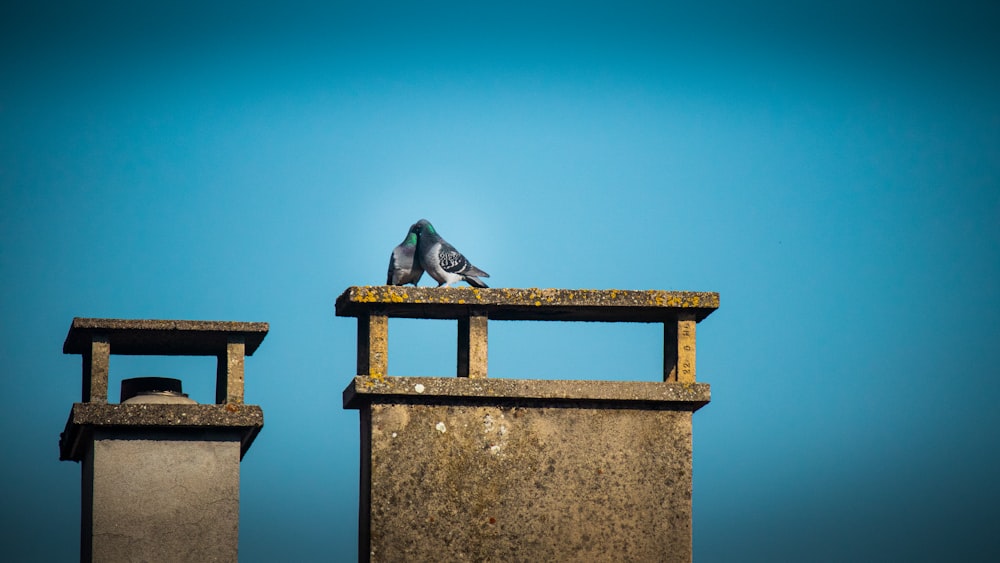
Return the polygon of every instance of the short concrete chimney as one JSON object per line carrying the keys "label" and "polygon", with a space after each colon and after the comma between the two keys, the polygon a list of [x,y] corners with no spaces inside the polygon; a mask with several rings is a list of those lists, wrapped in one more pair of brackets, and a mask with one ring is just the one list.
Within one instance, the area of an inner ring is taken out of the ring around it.
{"label": "short concrete chimney", "polygon": [[[359,554],[360,561],[642,561],[689,562],[692,558],[692,414],[710,401],[710,385],[695,381],[695,326],[719,306],[719,294],[708,292],[492,288],[420,288],[377,286],[348,288],[336,301],[336,315],[358,318],[357,374],[344,391],[344,407],[360,411],[361,459]],[[487,322],[507,320],[534,321],[636,322],[662,324],[664,337],[662,381],[596,381],[487,379]],[[388,375],[388,319],[395,317],[458,320],[457,377],[405,377]]]}
{"label": "short concrete chimney", "polygon": [[[243,404],[244,356],[253,355],[268,331],[268,323],[74,318],[64,344],[63,353],[83,355],[82,402],[74,404],[60,442],[60,459],[82,462],[81,561],[237,561],[238,542],[240,461],[264,424],[261,407]],[[123,379],[120,404],[108,404],[108,373],[111,354],[138,355],[197,355],[218,357],[216,404],[198,404],[183,393],[180,379],[158,377]]]}

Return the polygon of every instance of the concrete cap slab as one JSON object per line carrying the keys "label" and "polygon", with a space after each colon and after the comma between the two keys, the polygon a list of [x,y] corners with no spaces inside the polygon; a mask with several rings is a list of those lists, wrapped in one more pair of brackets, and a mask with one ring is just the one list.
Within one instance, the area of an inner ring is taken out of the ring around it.
{"label": "concrete cap slab", "polygon": [[111,354],[126,355],[171,355],[214,356],[225,353],[230,337],[243,337],[245,345],[245,355],[252,355],[269,331],[269,324],[265,322],[107,319],[99,318],[77,318],[73,319],[62,350],[67,354],[83,354],[89,352],[94,334],[101,333],[109,338]]}
{"label": "concrete cap slab", "polygon": [[713,292],[646,290],[544,289],[534,288],[491,288],[483,289],[467,287],[446,288],[393,286],[351,286],[336,299],[336,312],[338,316],[358,317],[374,311],[390,317],[439,319],[456,319],[469,316],[470,311],[487,314],[490,319],[509,320],[597,321],[608,322],[662,322],[676,319],[679,313],[693,314],[696,321],[701,321],[719,306],[719,293]]}
{"label": "concrete cap slab", "polygon": [[356,376],[343,392],[344,409],[357,409],[369,403],[408,402],[426,402],[438,404],[448,401],[483,402],[493,403],[497,401],[561,403],[592,403],[625,408],[632,406],[653,407],[657,405],[674,407],[681,406],[696,410],[710,401],[710,385],[703,383],[677,383],[630,381],[562,380],[482,379],[438,377]]}
{"label": "concrete cap slab", "polygon": [[152,404],[146,403],[124,404],[74,403],[66,427],[60,438],[60,460],[81,461],[83,454],[84,434],[96,427],[117,428],[167,429],[201,431],[233,431],[241,434],[241,456],[246,452],[263,426],[263,413],[261,407],[255,405],[211,404]]}

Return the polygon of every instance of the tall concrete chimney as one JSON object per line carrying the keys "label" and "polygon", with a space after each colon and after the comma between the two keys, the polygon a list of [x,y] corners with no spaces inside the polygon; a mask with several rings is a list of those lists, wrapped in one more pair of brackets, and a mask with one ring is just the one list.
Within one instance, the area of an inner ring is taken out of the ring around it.
{"label": "tall concrete chimney", "polygon": [[[377,286],[348,288],[336,301],[336,315],[358,318],[357,375],[344,391],[344,407],[360,411],[361,453],[359,560],[370,561],[686,561],[692,560],[692,413],[710,401],[710,386],[695,381],[695,326],[719,306],[719,294],[704,292],[533,289],[416,288]],[[487,323],[492,320],[638,322],[664,325],[663,381],[592,381],[487,379]],[[394,317],[458,320],[457,377],[388,377],[388,319]]]}
{"label": "tall concrete chimney", "polygon": [[[82,462],[81,561],[237,561],[238,542],[240,461],[263,426],[262,408],[243,404],[244,356],[253,355],[268,331],[268,323],[74,318],[64,344],[63,353],[83,355],[82,402],[74,404],[60,442],[60,459]],[[121,403],[108,404],[108,373],[111,354],[144,355],[217,356],[216,404],[197,404],[182,392],[180,380],[168,378],[147,377],[122,380]]]}

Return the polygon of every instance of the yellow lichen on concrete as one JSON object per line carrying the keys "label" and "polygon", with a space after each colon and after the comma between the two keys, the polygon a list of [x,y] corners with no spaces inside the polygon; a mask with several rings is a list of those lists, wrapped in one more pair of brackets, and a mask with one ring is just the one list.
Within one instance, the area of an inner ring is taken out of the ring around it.
{"label": "yellow lichen on concrete", "polygon": [[364,382],[364,386],[369,389],[374,389],[375,387],[382,386],[386,384],[386,379],[384,374],[380,373],[373,373],[368,375]]}
{"label": "yellow lichen on concrete", "polygon": [[[657,290],[586,289],[522,288],[438,288],[426,286],[403,289],[395,286],[351,287],[337,299],[337,314],[341,316],[361,316],[377,311],[390,317],[429,318],[456,318],[467,312],[467,306],[474,304],[487,310],[490,316],[507,320],[545,320],[549,319],[657,322],[671,314],[667,309],[699,309],[696,314],[699,321],[716,309],[719,301],[717,293]],[[532,313],[537,308],[545,312]]]}
{"label": "yellow lichen on concrete", "polygon": [[360,302],[371,303],[377,301],[377,295],[373,292],[372,292],[368,286],[364,286],[366,287],[358,288],[364,290],[359,292],[355,299]]}

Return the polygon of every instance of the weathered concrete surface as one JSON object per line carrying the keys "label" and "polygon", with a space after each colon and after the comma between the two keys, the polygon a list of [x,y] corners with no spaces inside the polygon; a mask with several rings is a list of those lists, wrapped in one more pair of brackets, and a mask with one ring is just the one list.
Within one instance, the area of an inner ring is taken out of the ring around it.
{"label": "weathered concrete surface", "polygon": [[484,289],[465,287],[445,288],[391,286],[354,286],[347,289],[336,301],[336,315],[359,317],[376,308],[389,317],[444,319],[458,319],[469,315],[470,309],[485,312],[491,320],[546,320],[632,322],[662,322],[676,319],[678,313],[684,311],[694,313],[694,319],[700,322],[719,306],[719,294],[714,292],[613,290],[514,288],[492,288]]}
{"label": "weathered concrete surface", "polygon": [[388,367],[388,318],[384,315],[373,312],[369,314],[363,314],[358,317],[357,346],[357,374],[377,374],[386,375]]}
{"label": "weathered concrete surface", "polygon": [[664,381],[690,383],[696,380],[695,325],[719,307],[719,294],[712,292],[610,290],[526,289],[504,288],[411,288],[399,286],[355,286],[347,289],[336,300],[336,315],[358,317],[358,375],[386,375],[388,371],[388,318],[458,319],[457,372],[458,377],[486,378],[488,369],[488,320],[594,321],[603,322],[660,322],[664,324]]}
{"label": "weathered concrete surface", "polygon": [[[263,413],[259,406],[243,404],[245,355],[252,355],[268,332],[268,323],[198,321],[103,319],[75,318],[64,343],[63,353],[83,355],[83,402],[74,404],[60,441],[60,459],[82,462],[81,561],[237,561],[239,510],[239,464],[263,425]],[[108,404],[108,367],[111,354],[144,355],[202,355],[217,356],[216,405],[164,403],[156,397],[137,395],[126,403]]]}
{"label": "weathered concrete surface", "polygon": [[641,382],[508,380],[433,378],[357,377],[345,391],[345,407],[360,409],[362,438],[361,513],[359,547],[362,560],[381,561],[681,561],[691,560],[691,413],[709,400],[708,384]]}
{"label": "weathered concrete surface", "polygon": [[696,367],[696,322],[691,315],[680,314],[676,323],[664,323],[664,381],[690,383],[695,381]]}
{"label": "weathered concrete surface", "polygon": [[246,452],[263,426],[263,413],[261,407],[255,405],[235,404],[214,405],[202,404],[156,404],[142,403],[122,404],[74,403],[64,431],[60,437],[60,460],[82,461],[90,437],[95,429],[141,429],[151,431],[164,428],[183,429],[194,431],[227,431],[241,443],[240,458]]}
{"label": "weathered concrete surface", "polygon": [[488,361],[488,325],[486,313],[481,314],[474,314],[458,319],[457,373],[458,377],[481,378],[486,378]]}
{"label": "weathered concrete surface", "polygon": [[106,335],[109,341],[112,354],[129,355],[224,355],[231,338],[235,336],[242,337],[245,343],[245,355],[253,355],[270,328],[267,322],[262,322],[106,319],[100,318],[74,318],[63,347],[63,352],[67,354],[84,354],[89,352],[93,335]]}
{"label": "weathered concrete surface", "polygon": [[151,433],[145,430],[96,428],[83,456],[83,509],[81,561],[226,561],[237,562],[239,511],[239,468],[241,447],[239,432],[174,430]]}
{"label": "weathered concrete surface", "polygon": [[219,354],[217,365],[216,390],[216,404],[226,403],[235,404],[243,404],[245,383],[244,378],[244,368],[246,351],[245,338],[242,334],[229,334],[225,352]]}
{"label": "weathered concrete surface", "polygon": [[82,462],[82,502],[81,561],[237,561],[239,505],[239,463],[264,423],[260,406],[228,404],[219,405],[136,403],[113,404],[75,403],[60,441],[60,459]]}
{"label": "weathered concrete surface", "polygon": [[629,381],[478,379],[433,377],[359,376],[353,379],[343,393],[344,408],[357,409],[370,402],[427,402],[439,404],[453,400],[494,402],[498,399],[527,402],[582,402],[602,404],[617,408],[640,407],[665,407],[696,410],[710,401],[710,385],[703,383],[670,383]]}
{"label": "weathered concrete surface", "polygon": [[100,333],[90,334],[90,341],[82,344],[82,373],[82,401],[107,403],[110,360],[110,343],[106,334]]}
{"label": "weathered concrete surface", "polygon": [[165,320],[138,320],[91,318],[74,318],[63,346],[64,354],[83,354],[82,395],[84,402],[107,403],[108,393],[108,369],[111,355],[187,355],[216,356],[218,361],[216,375],[216,403],[242,404],[244,395],[244,356],[254,354],[269,330],[269,323],[249,322]]}

